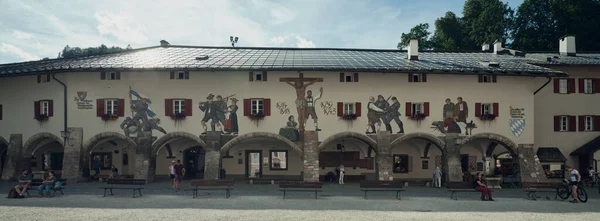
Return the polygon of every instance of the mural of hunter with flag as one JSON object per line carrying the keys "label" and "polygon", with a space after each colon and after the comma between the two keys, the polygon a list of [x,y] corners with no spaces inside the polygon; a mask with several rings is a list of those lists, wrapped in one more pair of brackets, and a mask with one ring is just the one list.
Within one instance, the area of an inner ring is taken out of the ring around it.
{"label": "mural of hunter with flag", "polygon": [[160,119],[154,117],[158,116],[150,109],[149,105],[152,104],[151,100],[146,96],[136,91],[132,90],[130,85],[129,97],[130,99],[130,106],[132,113],[133,118],[127,118],[122,125],[134,126],[141,129],[143,131],[148,131],[157,130],[165,134],[167,133],[162,127],[158,126],[160,122]]}

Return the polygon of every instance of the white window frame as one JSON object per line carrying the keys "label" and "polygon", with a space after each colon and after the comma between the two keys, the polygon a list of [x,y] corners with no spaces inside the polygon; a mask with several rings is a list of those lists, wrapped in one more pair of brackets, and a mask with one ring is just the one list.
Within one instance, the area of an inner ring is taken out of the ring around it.
{"label": "white window frame", "polygon": [[343,106],[344,107],[343,112],[344,115],[356,114],[356,103],[344,103]]}
{"label": "white window frame", "polygon": [[560,116],[559,127],[561,132],[562,131],[569,131],[569,123],[572,123],[568,121],[568,116]]}
{"label": "white window frame", "polygon": [[104,114],[114,116],[118,114],[118,100],[116,99],[105,99],[104,102],[105,107],[104,110]]}
{"label": "white window frame", "polygon": [[109,72],[107,78],[105,79],[110,80],[117,80],[117,73],[115,72]]}
{"label": "white window frame", "polygon": [[559,94],[568,94],[568,79],[559,79]]}
{"label": "white window frame", "polygon": [[49,83],[50,81],[48,76],[50,75],[48,74],[42,74],[40,78],[40,83]]}
{"label": "white window frame", "polygon": [[493,77],[490,75],[483,75],[482,78],[482,82],[485,83],[493,83]]}
{"label": "white window frame", "polygon": [[41,101],[39,102],[40,104],[40,115],[44,115],[48,116],[49,114],[49,101]]}
{"label": "white window frame", "polygon": [[584,131],[594,131],[594,126],[593,121],[594,123],[594,117],[592,116],[585,116],[584,118],[584,122],[581,123],[584,123]]}
{"label": "white window frame", "polygon": [[412,106],[411,109],[412,111],[410,112],[414,115],[420,114],[424,114],[424,103],[412,103],[411,106]]}
{"label": "white window frame", "polygon": [[176,79],[179,80],[185,80],[185,71],[178,71],[177,74]]}
{"label": "white window frame", "polygon": [[491,103],[482,103],[481,106],[481,114],[482,116],[486,115],[490,114],[488,115],[492,115],[494,114],[493,109],[493,104]]}
{"label": "white window frame", "polygon": [[584,83],[584,93],[587,94],[592,94],[594,93],[593,88],[593,80],[591,79],[583,79]]}
{"label": "white window frame", "polygon": [[344,82],[355,82],[356,79],[354,77],[354,73],[344,73]]}
{"label": "white window frame", "polygon": [[264,81],[264,77],[262,73],[263,72],[256,72],[258,73],[254,73],[253,78],[254,76],[254,81]]}
{"label": "white window frame", "polygon": [[254,114],[259,114],[257,113],[262,112],[264,116],[265,112],[264,111],[264,99],[252,99],[251,102],[251,113]]}
{"label": "white window frame", "polygon": [[173,113],[176,114],[185,114],[185,108],[186,108],[185,104],[185,100],[183,99],[174,99],[173,102]]}
{"label": "white window frame", "polygon": [[412,82],[422,82],[423,78],[422,80],[422,75],[419,73],[413,73],[411,74]]}

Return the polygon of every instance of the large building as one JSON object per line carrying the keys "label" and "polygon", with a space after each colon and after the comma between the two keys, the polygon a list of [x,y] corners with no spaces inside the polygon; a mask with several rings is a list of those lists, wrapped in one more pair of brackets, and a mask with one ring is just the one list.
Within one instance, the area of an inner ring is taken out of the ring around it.
{"label": "large building", "polygon": [[[71,59],[56,59],[0,65],[0,149],[3,153],[2,179],[13,179],[20,168],[31,168],[35,173],[49,169],[59,171],[60,177],[81,181],[89,177],[92,158],[99,157],[102,164],[102,173],[108,174],[112,164],[120,169],[122,175],[151,180],[166,178],[171,161],[180,159],[188,170],[187,178],[211,178],[224,177],[238,179],[265,178],[314,181],[323,179],[340,165],[344,165],[348,180],[378,179],[383,180],[399,179],[417,182],[430,178],[436,166],[442,168],[447,181],[460,181],[477,172],[501,175],[506,183],[545,179],[542,158],[570,153],[585,139],[592,140],[598,133],[583,133],[576,139],[565,133],[558,134],[552,130],[552,116],[568,116],[595,116],[584,111],[583,104],[592,97],[564,98],[570,105],[553,104],[561,98],[555,98],[548,80],[567,78],[571,71],[577,71],[587,78],[592,76],[586,69],[569,66],[554,66],[558,61],[599,59],[570,54],[549,59],[543,54],[530,54],[503,48],[499,42],[475,52],[442,52],[418,51],[418,40],[413,40],[407,51],[391,50],[200,47],[170,45],[164,41],[158,46],[111,54]],[[562,44],[573,44],[576,39],[568,37]]]}

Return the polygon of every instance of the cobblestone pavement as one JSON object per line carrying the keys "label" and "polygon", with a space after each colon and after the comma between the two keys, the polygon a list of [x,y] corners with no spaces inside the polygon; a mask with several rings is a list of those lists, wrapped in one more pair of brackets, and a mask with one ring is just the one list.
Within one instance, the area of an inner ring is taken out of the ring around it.
{"label": "cobblestone pavement", "polygon": [[[369,193],[369,200],[364,200],[357,184],[335,185],[325,185],[323,191],[317,201],[312,193],[291,193],[289,198],[283,199],[276,185],[260,184],[251,185],[240,183],[236,184],[231,198],[225,199],[223,190],[200,194],[200,198],[193,199],[189,191],[174,192],[170,187],[170,183],[149,183],[142,192],[143,197],[131,198],[132,190],[114,190],[115,196],[102,197],[103,191],[100,183],[86,183],[66,186],[65,195],[52,198],[37,198],[37,191],[29,191],[33,196],[23,199],[12,199],[0,198],[0,220],[161,220],[171,219],[210,220],[389,220],[463,220],[475,217],[487,220],[597,220],[600,216],[600,196],[597,189],[587,188],[590,200],[586,203],[573,204],[565,201],[541,199],[537,201],[526,200],[523,191],[519,189],[508,189],[494,190],[496,202],[482,202],[478,200],[480,193],[461,193],[458,201],[449,199],[449,193],[444,189],[420,187],[407,187],[400,201],[394,199],[395,192],[379,192]],[[10,183],[0,183],[0,187],[6,190],[10,188]]]}

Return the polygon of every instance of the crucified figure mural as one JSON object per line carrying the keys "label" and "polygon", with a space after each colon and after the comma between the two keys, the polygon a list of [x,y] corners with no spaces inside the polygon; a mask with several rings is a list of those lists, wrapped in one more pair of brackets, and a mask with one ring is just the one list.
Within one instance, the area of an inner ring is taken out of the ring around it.
{"label": "crucified figure mural", "polygon": [[[308,96],[306,91],[307,87],[317,82],[323,82],[323,78],[304,78],[302,73],[300,73],[298,78],[280,78],[280,82],[284,82],[290,85],[295,88],[297,96],[295,103],[297,108],[299,124],[299,131],[304,131],[306,122],[309,116],[310,115],[314,121],[316,131],[321,131],[318,127],[317,121],[318,119],[316,115],[315,107],[314,103],[321,98],[322,94],[322,88],[320,88],[320,94],[315,98],[312,97],[312,93],[309,89],[308,93],[309,92]],[[311,102],[307,102],[307,97],[308,99]]]}

